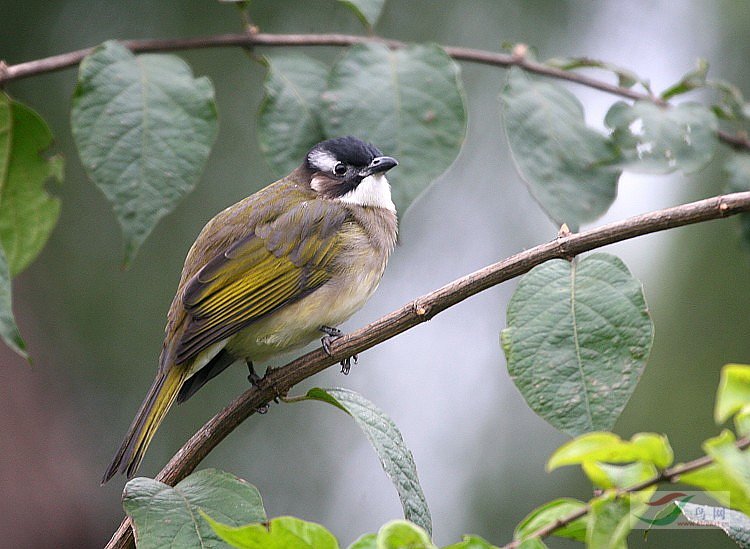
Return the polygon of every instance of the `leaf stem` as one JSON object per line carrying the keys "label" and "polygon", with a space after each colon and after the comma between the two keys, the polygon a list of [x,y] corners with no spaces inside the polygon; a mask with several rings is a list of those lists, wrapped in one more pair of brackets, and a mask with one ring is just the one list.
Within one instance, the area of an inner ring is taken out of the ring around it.
{"label": "leaf stem", "polygon": [[[175,39],[153,39],[123,40],[122,44],[134,52],[175,51],[219,47],[239,47],[250,48],[255,46],[276,47],[299,47],[322,46],[344,47],[364,43],[382,43],[393,49],[405,47],[406,43],[381,37],[339,34],[276,34],[255,32],[255,27],[251,27],[247,32]],[[646,100],[661,106],[668,106],[667,102],[650,94],[619,86],[576,72],[568,71],[529,59],[525,54],[526,48],[519,44],[511,54],[462,47],[442,46],[448,55],[457,60],[506,68],[516,65],[526,71],[547,77],[567,81],[633,100]],[[10,66],[0,59],[0,87],[11,81],[67,68],[78,64],[84,57],[92,52],[94,48],[86,48]],[[735,134],[719,130],[717,134],[718,138],[734,148],[750,150],[750,138],[743,134]]]}
{"label": "leaf stem", "polygon": [[[554,258],[568,258],[603,246],[655,232],[726,217],[750,211],[750,191],[717,196],[678,206],[650,212],[577,233],[561,233],[553,240],[524,251],[458,279],[432,292],[418,298],[368,325],[331,342],[330,355],[322,349],[311,351],[282,367],[270,369],[258,383],[236,398],[195,433],[172,458],[157,476],[157,480],[173,485],[192,472],[204,457],[249,416],[279,395],[284,395],[296,384],[348,357],[362,352],[432,318],[439,313],[482,291],[523,274],[537,265]],[[125,519],[108,544],[107,549],[127,547],[133,541],[129,519]]]}

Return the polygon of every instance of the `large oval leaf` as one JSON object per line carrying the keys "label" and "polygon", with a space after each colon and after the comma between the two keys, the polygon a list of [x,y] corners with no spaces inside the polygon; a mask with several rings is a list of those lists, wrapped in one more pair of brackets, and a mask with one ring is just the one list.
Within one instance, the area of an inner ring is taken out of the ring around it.
{"label": "large oval leaf", "polygon": [[72,131],[83,164],[88,174],[112,204],[125,237],[125,264],[129,263],[158,220],[171,211],[185,194],[193,189],[208,157],[217,129],[217,117],[212,84],[206,77],[194,78],[188,65],[178,57],[170,55],[135,55],[117,42],[105,42],[82,61],[72,107]]}
{"label": "large oval leaf", "polygon": [[385,413],[357,392],[341,388],[314,388],[307,392],[306,398],[318,400],[334,405],[349,414],[363,431],[377,453],[383,468],[392,481],[398,492],[406,518],[431,533],[432,527],[430,512],[420,484],[412,454],[407,447],[397,426]]}
{"label": "large oval leaf", "polygon": [[348,134],[370,141],[388,155],[396,157],[401,165],[389,175],[392,185],[393,199],[400,213],[404,214],[410,205],[436,177],[445,171],[455,159],[463,142],[466,126],[466,116],[458,66],[442,49],[435,45],[416,45],[393,51],[381,44],[368,44],[351,47],[341,60],[333,67],[324,101],[327,107],[322,121],[326,135],[330,137]]}
{"label": "large oval leaf", "polygon": [[640,282],[632,276],[621,260],[609,254],[597,253],[578,261],[552,260],[533,269],[523,277],[508,306],[507,327],[502,333],[502,343],[511,377],[531,408],[558,429],[573,435],[595,430],[610,430],[633,392],[645,365],[653,340],[653,329]]}
{"label": "large oval leaf", "polygon": [[503,120],[512,156],[519,172],[534,197],[551,219],[559,224],[566,223],[575,231],[581,223],[596,219],[606,211],[615,199],[620,172],[606,165],[616,158],[616,152],[607,138],[585,125],[583,107],[574,95],[561,86],[554,83],[534,80],[518,68],[512,68],[501,96],[503,104]]}
{"label": "large oval leaf", "polygon": [[200,514],[200,510],[229,526],[238,526],[253,522],[265,522],[266,516],[259,492],[254,486],[228,473],[208,468],[192,474],[173,487],[152,479],[139,477],[128,482],[123,493],[123,505],[127,514],[133,519],[138,549],[170,547],[193,548],[211,548],[228,547]]}
{"label": "large oval leaf", "polygon": [[298,54],[286,54],[267,57],[268,71],[264,84],[265,95],[259,111],[257,129],[260,148],[276,177],[281,177],[296,168],[303,160],[309,149],[325,137],[319,119],[319,112],[321,108],[321,97],[325,89],[328,69],[325,65],[309,57]]}
{"label": "large oval leaf", "polygon": [[48,194],[44,185],[50,180],[61,181],[63,176],[63,159],[59,155],[48,157],[41,154],[51,146],[53,138],[50,129],[41,117],[31,109],[20,103],[7,100],[7,96],[1,95],[11,117],[6,125],[5,138],[0,138],[0,158],[6,158],[6,162],[0,161],[0,241],[4,250],[11,276],[19,274],[42,250],[58,220],[60,211],[60,200]]}
{"label": "large oval leaf", "polygon": [[605,124],[612,129],[612,137],[615,144],[619,147],[622,158],[617,164],[620,168],[635,172],[660,174],[669,173],[678,169],[686,173],[696,172],[710,162],[713,157],[718,142],[716,136],[718,125],[715,114],[705,106],[695,103],[687,103],[668,108],[658,106],[648,101],[638,101],[632,105],[622,102],[615,103],[608,112],[605,118]]}

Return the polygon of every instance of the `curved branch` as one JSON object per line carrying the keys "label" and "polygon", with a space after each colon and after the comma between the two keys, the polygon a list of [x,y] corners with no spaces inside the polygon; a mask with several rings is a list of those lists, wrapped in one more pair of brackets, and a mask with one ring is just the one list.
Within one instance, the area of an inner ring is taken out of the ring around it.
{"label": "curved branch", "polygon": [[[405,42],[375,37],[339,34],[276,34],[248,32],[179,39],[155,39],[125,40],[121,43],[134,52],[172,51],[220,47],[244,47],[265,46],[272,47],[327,46],[342,47],[365,43],[382,43],[393,49],[405,47]],[[668,103],[654,96],[592,78],[583,74],[564,70],[529,59],[522,52],[526,49],[520,46],[511,54],[462,47],[442,46],[448,55],[457,60],[507,68],[517,66],[529,72],[578,84],[634,100],[647,100],[665,107]],[[84,57],[92,52],[94,48],[86,48],[67,53],[8,66],[0,59],[0,86],[10,81],[76,66]],[[717,137],[732,147],[750,150],[750,139],[746,136],[718,130]]]}
{"label": "curved branch", "polygon": [[[626,488],[617,490],[617,497],[637,492],[664,482],[673,483],[678,482],[681,475],[701,469],[713,463],[713,459],[708,456],[703,456],[689,462],[666,469],[652,478]],[[587,515],[591,510],[590,504],[585,506],[531,533],[523,541],[530,539],[540,539],[550,535],[560,528],[569,524]],[[736,449],[743,450],[750,446],[750,438],[744,437],[735,442]],[[502,549],[517,549],[522,544],[519,539],[514,541],[502,547]]]}
{"label": "curved branch", "polygon": [[[430,293],[418,298],[385,316],[332,342],[330,356],[320,349],[308,353],[279,368],[270,369],[257,385],[247,390],[211,419],[185,443],[158,475],[157,480],[173,485],[192,472],[201,460],[243,421],[277,396],[286,394],[294,385],[344,359],[364,351],[430,319],[441,312],[482,291],[527,272],[534,267],[553,258],[569,258],[578,254],[613,243],[664,230],[725,217],[750,211],[750,191],[714,197],[633,217],[579,233],[559,235],[555,240],[524,251],[458,279]],[[106,548],[127,547],[132,538],[132,531],[126,518]]]}

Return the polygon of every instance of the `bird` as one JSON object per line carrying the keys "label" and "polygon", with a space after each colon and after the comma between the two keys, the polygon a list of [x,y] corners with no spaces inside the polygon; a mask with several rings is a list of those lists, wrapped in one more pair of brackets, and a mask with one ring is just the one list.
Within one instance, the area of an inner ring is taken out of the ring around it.
{"label": "bird", "polygon": [[221,211],[204,226],[187,254],[176,293],[168,312],[164,338],[156,376],[124,439],[102,479],[102,485],[119,472],[132,479],[156,431],[174,402],[183,403],[207,382],[235,362],[244,360],[249,366],[251,383],[258,380],[252,364],[303,346],[324,334],[324,348],[330,353],[327,343],[342,333],[337,327],[362,307],[377,288],[396,243],[398,222],[386,172],[399,164],[393,157],[383,155],[377,147],[351,135],[324,140],[310,148],[301,164],[288,175]]}

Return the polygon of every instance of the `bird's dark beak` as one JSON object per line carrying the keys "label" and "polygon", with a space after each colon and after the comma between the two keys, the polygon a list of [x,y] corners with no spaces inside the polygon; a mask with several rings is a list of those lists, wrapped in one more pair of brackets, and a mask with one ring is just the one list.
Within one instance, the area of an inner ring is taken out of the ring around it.
{"label": "bird's dark beak", "polygon": [[369,165],[358,174],[363,178],[378,173],[383,173],[398,165],[398,162],[394,158],[387,156],[380,156],[373,159]]}

